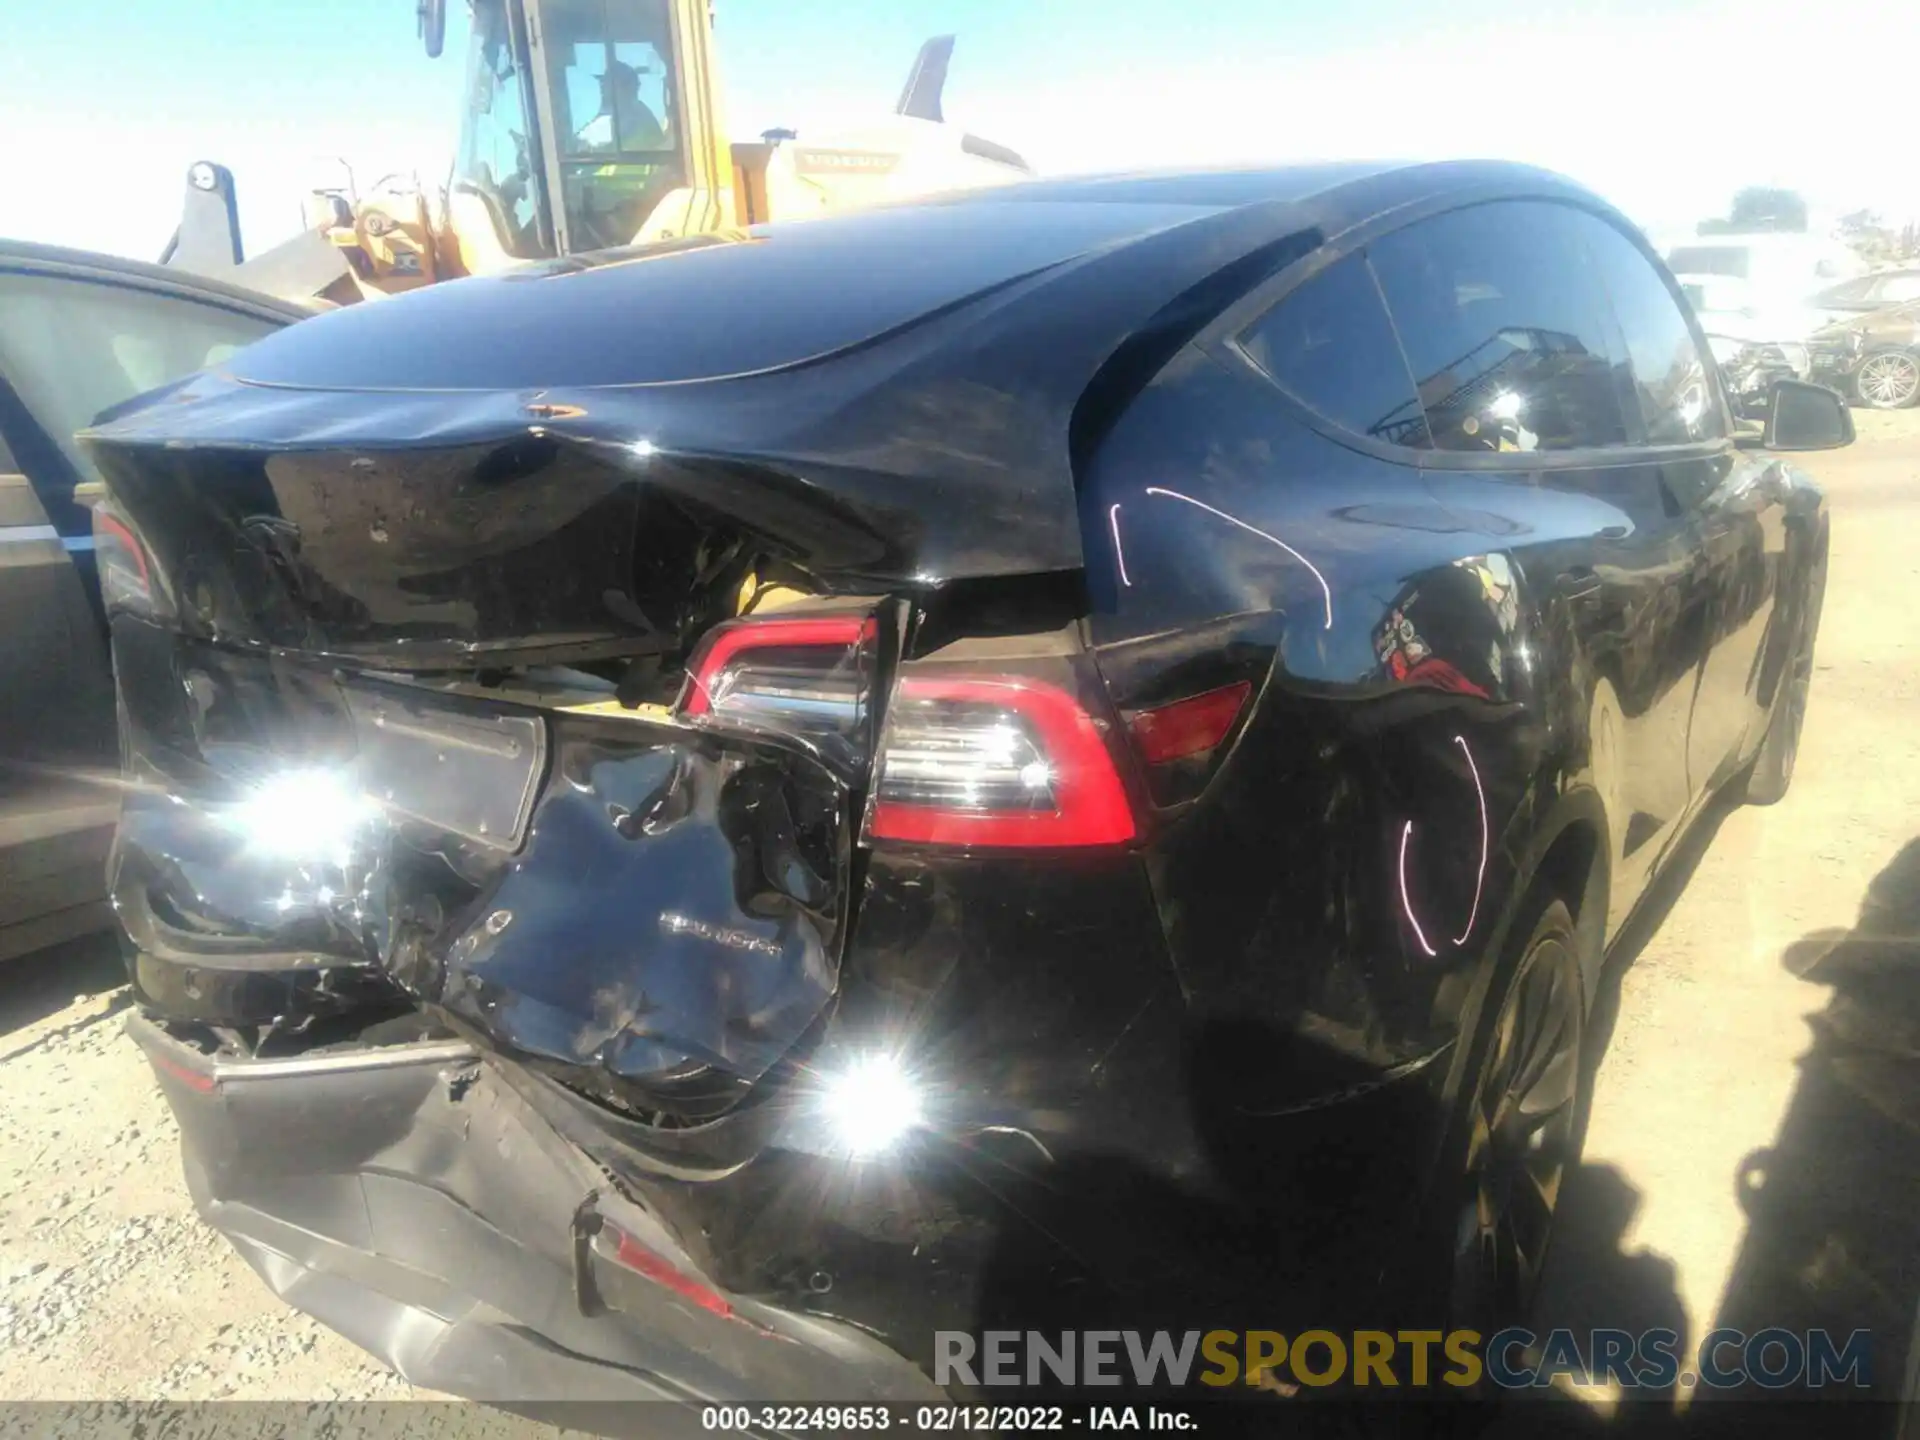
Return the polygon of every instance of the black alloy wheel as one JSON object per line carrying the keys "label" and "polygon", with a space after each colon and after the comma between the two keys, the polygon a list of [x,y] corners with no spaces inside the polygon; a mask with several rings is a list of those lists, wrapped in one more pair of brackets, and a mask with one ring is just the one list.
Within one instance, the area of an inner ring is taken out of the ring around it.
{"label": "black alloy wheel", "polygon": [[1567,905],[1557,899],[1545,905],[1521,954],[1490,1035],[1476,1084],[1465,1108],[1466,1145],[1454,1239],[1449,1325],[1478,1330],[1484,1338],[1527,1317],[1545,1264],[1557,1204],[1568,1171],[1577,1161],[1582,1129],[1582,1049],[1587,1015],[1577,936]]}

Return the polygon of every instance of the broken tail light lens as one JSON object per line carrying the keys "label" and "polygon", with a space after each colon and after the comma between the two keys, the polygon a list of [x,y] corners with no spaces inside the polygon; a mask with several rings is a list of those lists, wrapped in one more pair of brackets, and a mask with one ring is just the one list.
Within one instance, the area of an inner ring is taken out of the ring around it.
{"label": "broken tail light lens", "polygon": [[108,613],[127,612],[151,618],[164,618],[168,610],[165,591],[151,556],[142,540],[128,522],[102,502],[92,507],[91,520],[95,544],[95,560],[104,604]]}
{"label": "broken tail light lens", "polygon": [[869,614],[828,616],[787,616],[726,622],[708,633],[693,656],[678,708],[689,718],[705,717],[796,737],[842,760],[856,764],[865,758],[877,624]]}
{"label": "broken tail light lens", "polygon": [[895,686],[880,744],[867,832],[870,838],[926,843],[992,847],[1108,846],[1133,839],[1137,830],[1132,808],[1103,733],[1073,692],[1029,676],[905,676]]}

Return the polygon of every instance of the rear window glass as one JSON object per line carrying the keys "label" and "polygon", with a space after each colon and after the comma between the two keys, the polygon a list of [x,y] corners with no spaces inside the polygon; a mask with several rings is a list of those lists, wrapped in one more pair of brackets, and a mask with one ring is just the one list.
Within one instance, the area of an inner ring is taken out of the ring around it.
{"label": "rear window glass", "polygon": [[1469,452],[1548,451],[1622,446],[1631,443],[1624,400],[1630,387],[1625,348],[1592,262],[1575,227],[1579,212],[1542,202],[1498,202],[1450,212],[1386,235],[1370,247],[1370,257],[1425,411],[1433,448]]}
{"label": "rear window glass", "polygon": [[1668,268],[1676,274],[1711,275],[1743,279],[1749,276],[1751,251],[1744,247],[1732,246],[1685,246],[1672,249],[1667,258]]}
{"label": "rear window glass", "polygon": [[1248,355],[1290,394],[1325,417],[1354,432],[1419,449],[1428,446],[1424,417],[1376,285],[1362,255],[1348,256],[1294,290],[1243,333],[1239,342]]}

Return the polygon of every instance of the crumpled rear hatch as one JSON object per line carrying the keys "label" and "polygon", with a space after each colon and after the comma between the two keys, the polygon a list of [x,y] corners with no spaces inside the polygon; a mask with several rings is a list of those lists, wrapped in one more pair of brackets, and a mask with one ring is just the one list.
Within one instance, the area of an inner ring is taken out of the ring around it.
{"label": "crumpled rear hatch", "polygon": [[[578,1089],[660,1125],[689,1125],[737,1104],[770,1069],[798,1057],[833,996],[864,861],[855,843],[895,661],[920,599],[968,583],[1076,579],[1083,560],[1068,443],[1080,397],[1123,339],[1220,257],[1183,236],[1203,207],[981,203],[821,220],[716,244],[570,261],[318,316],[239,354],[232,366],[140,400],[84,437],[109,485],[95,525],[114,637],[130,784],[111,881],[150,1011],[203,1025],[272,1031],[418,1006]],[[1040,838],[1048,817],[1018,808],[1053,784],[1043,753],[1107,743],[1039,709],[1011,730],[997,718],[1020,687],[925,683],[913,763],[899,766],[902,796],[937,799],[951,755],[987,779],[960,800],[1017,807],[991,825]],[[1104,790],[1071,798],[1101,812],[1079,838],[1116,831],[1125,804]],[[870,251],[890,266],[861,296],[839,296]],[[1032,755],[993,749],[1030,721]],[[1257,215],[1220,244],[1264,243]]]}
{"label": "crumpled rear hatch", "polygon": [[[832,997],[850,901],[852,827],[871,721],[869,697],[880,632],[872,611],[857,604],[794,609],[792,649],[719,657],[693,698],[719,691],[718,707],[621,702],[618,673],[652,661],[400,677],[348,670],[298,655],[227,650],[124,614],[115,620],[131,777],[111,882],[116,906],[138,949],[141,998],[157,1013],[227,1027],[302,1027],[393,1003],[423,1004],[509,1053],[621,1108],[669,1124],[724,1110],[794,1046]],[[804,703],[785,735],[770,726]]]}
{"label": "crumpled rear hatch", "polygon": [[809,1032],[833,996],[854,890],[854,832],[872,751],[879,677],[899,631],[884,539],[836,498],[764,465],[549,434],[517,413],[503,435],[476,435],[469,396],[458,442],[323,448],[152,438],[168,415],[136,417],[139,440],[94,439],[112,493],[95,518],[113,628],[130,784],[111,876],[115,905],[137,948],[141,1000],[160,1016],[261,1034],[420,1005],[491,1045],[651,1124],[690,1124],[733,1106]]}

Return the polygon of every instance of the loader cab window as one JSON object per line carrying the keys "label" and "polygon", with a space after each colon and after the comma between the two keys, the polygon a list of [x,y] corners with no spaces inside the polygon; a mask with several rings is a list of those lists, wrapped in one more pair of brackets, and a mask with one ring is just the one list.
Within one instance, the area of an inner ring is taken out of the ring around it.
{"label": "loader cab window", "polygon": [[647,219],[665,196],[687,183],[668,0],[542,0],[540,7],[542,44],[561,170],[560,185],[570,248],[575,251],[623,246],[642,238]]}
{"label": "loader cab window", "polygon": [[528,95],[517,44],[503,0],[481,0],[475,5],[467,97],[452,187],[479,196],[487,206],[503,249],[516,258],[539,258],[552,254],[539,222],[538,155],[528,120]]}

